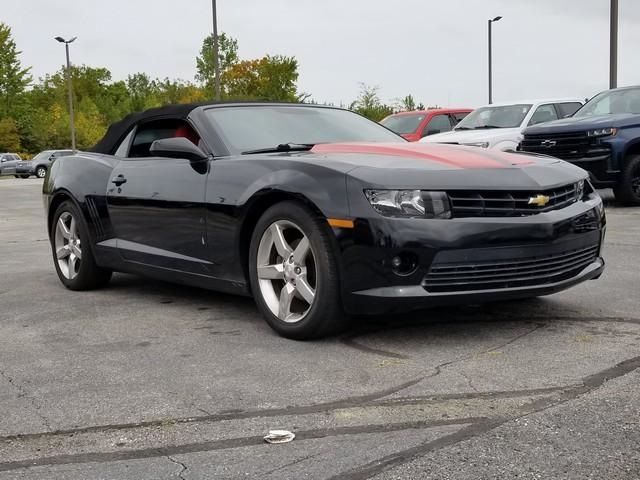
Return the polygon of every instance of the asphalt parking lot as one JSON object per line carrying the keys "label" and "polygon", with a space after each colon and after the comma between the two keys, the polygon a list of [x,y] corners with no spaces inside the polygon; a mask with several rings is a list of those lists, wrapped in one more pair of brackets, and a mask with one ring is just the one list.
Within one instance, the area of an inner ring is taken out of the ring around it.
{"label": "asphalt parking lot", "polygon": [[[262,320],[251,300],[118,274],[106,290],[78,293],[63,289],[54,272],[44,225],[39,180],[0,180],[0,479],[203,479],[207,478],[414,479],[639,479],[640,467],[640,208],[608,207],[607,269],[602,278],[553,296],[532,301],[440,309],[397,318],[362,318],[345,336],[314,342],[295,342],[277,337]],[[274,427],[295,431],[297,439],[285,445],[266,445],[261,437]]]}

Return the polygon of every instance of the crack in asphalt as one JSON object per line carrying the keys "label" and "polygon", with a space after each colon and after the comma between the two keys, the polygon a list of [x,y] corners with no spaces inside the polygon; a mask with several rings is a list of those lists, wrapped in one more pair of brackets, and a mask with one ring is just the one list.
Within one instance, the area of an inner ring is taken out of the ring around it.
{"label": "crack in asphalt", "polygon": [[166,457],[169,461],[178,466],[181,467],[181,471],[177,472],[177,477],[181,479],[182,480],[186,480],[184,476],[183,475],[188,469],[188,468],[184,463],[177,460],[168,455]]}
{"label": "crack in asphalt", "polygon": [[383,472],[445,447],[451,446],[490,431],[504,424],[566,403],[599,388],[608,381],[624,376],[640,368],[640,355],[621,362],[612,367],[583,378],[582,385],[565,389],[561,394],[561,400],[542,398],[521,407],[521,414],[513,416],[483,419],[456,432],[422,444],[415,447],[397,452],[349,471],[333,476],[328,480],[363,480],[371,478]]}
{"label": "crack in asphalt", "polygon": [[[113,452],[91,452],[76,454],[58,455],[10,462],[0,463],[0,472],[43,466],[65,465],[91,463],[106,463],[110,462],[174,456],[195,453],[217,451],[251,446],[264,445],[264,436],[248,436],[172,446]],[[419,430],[445,426],[474,424],[486,420],[486,417],[470,417],[466,418],[370,425],[323,428],[296,432],[296,441],[312,440],[338,436],[383,433],[410,430]]]}
{"label": "crack in asphalt", "polygon": [[22,398],[26,399],[35,411],[36,415],[40,418],[45,428],[50,431],[52,430],[51,426],[47,418],[40,411],[41,407],[39,403],[31,396],[27,392],[22,385],[15,381],[16,380],[4,371],[0,369],[0,377],[4,378],[18,393],[18,398]]}
{"label": "crack in asphalt", "polygon": [[265,477],[276,472],[279,472],[290,467],[298,464],[315,457],[319,456],[319,454],[312,454],[295,460],[268,471],[266,472],[261,472],[260,475],[261,477]]}
{"label": "crack in asphalt", "polygon": [[254,418],[299,415],[316,413],[359,406],[394,394],[413,386],[422,381],[424,377],[420,377],[390,388],[362,396],[356,396],[334,401],[308,405],[266,409],[262,410],[251,410],[174,419],[165,419],[145,421],[136,423],[131,423],[100,425],[36,433],[0,436],[0,442],[4,441],[27,440],[45,437],[51,437],[108,431],[161,426],[168,424],[182,424],[204,422],[214,422]]}

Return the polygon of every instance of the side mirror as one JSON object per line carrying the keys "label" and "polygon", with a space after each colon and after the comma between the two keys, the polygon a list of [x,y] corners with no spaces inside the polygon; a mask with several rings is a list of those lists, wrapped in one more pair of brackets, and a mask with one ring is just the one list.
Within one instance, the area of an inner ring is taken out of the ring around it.
{"label": "side mirror", "polygon": [[172,158],[182,158],[194,161],[207,159],[208,157],[200,148],[184,137],[176,137],[172,138],[169,138],[157,140],[153,142],[150,148],[150,152],[153,156]]}

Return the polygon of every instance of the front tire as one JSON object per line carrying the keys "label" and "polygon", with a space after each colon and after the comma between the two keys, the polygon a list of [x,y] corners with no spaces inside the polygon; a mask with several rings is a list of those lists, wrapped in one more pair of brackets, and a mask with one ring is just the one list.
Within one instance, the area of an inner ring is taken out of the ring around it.
{"label": "front tire", "polygon": [[80,291],[94,289],[107,285],[113,272],[98,267],[95,262],[86,225],[79,210],[73,202],[65,201],[57,209],[54,215],[50,235],[54,263],[56,271],[60,280],[67,289]]}
{"label": "front tire", "polygon": [[38,178],[44,178],[46,175],[47,171],[46,167],[41,166],[37,168],[35,173]]}
{"label": "front tire", "polygon": [[31,176],[27,174],[23,174],[19,176],[21,177],[19,178],[26,179],[27,179]]}
{"label": "front tire", "polygon": [[640,206],[640,155],[630,155],[627,159],[619,184],[614,189],[616,200],[626,205],[636,206]]}
{"label": "front tire", "polygon": [[249,272],[251,287],[257,306],[270,326],[283,337],[301,340],[316,338],[341,331],[347,324],[341,301],[338,269],[327,221],[299,203],[287,201],[274,205],[265,212],[258,222],[253,233],[249,253]]}

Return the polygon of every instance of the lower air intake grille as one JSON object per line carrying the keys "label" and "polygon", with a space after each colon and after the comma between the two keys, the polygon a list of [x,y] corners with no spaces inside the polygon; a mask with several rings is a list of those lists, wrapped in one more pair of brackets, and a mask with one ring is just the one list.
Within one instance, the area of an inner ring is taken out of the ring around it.
{"label": "lower air intake grille", "polygon": [[435,293],[503,289],[532,286],[540,286],[569,279],[575,276],[597,258],[599,249],[599,244],[549,255],[507,260],[467,263],[437,263],[437,257],[423,282],[423,286],[427,291]]}

